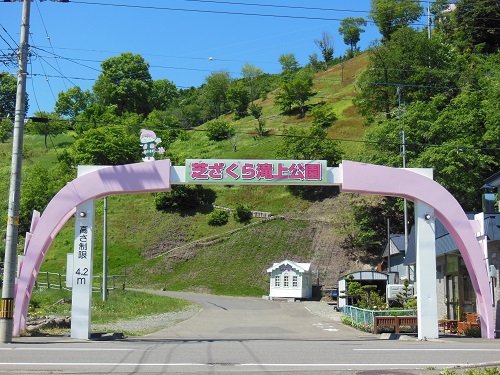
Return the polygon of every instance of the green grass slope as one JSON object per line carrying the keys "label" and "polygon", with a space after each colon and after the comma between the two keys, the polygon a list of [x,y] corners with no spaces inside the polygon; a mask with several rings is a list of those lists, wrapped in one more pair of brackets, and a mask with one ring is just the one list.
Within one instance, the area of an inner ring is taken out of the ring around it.
{"label": "green grass slope", "polygon": [[[252,225],[245,226],[232,219],[222,228],[207,225],[207,214],[202,213],[186,216],[156,211],[152,194],[131,195],[108,197],[108,264],[109,274],[127,275],[127,285],[182,290],[201,290],[230,295],[261,295],[269,287],[265,270],[271,265],[286,258],[306,262],[315,258],[312,242],[315,229],[309,220],[276,220],[259,223],[259,219],[252,219]],[[198,131],[189,132],[189,138],[175,141],[169,148],[182,158],[275,159],[274,151],[284,128],[308,126],[312,119],[307,115],[303,118],[283,115],[273,104],[273,92],[261,103],[270,136],[256,137],[256,122],[251,116],[233,122],[231,114],[226,117],[237,130],[236,141],[213,142],[208,140],[202,125]],[[354,79],[366,66],[367,56],[362,54],[325,72],[318,73],[314,81],[315,94],[310,103],[328,102],[336,111],[339,119],[329,131],[329,137],[356,140],[362,136],[364,129],[363,122],[351,102],[355,93]],[[241,203],[249,205],[252,210],[268,211],[276,215],[300,217],[314,204],[296,197],[285,186],[221,186],[213,188],[217,195],[215,204],[231,208]],[[69,220],[56,238],[42,267],[42,271],[66,273],[66,253],[73,251],[73,221]],[[35,164],[48,165],[56,161],[56,151],[53,147],[45,150],[42,137],[26,136],[24,168],[29,168]],[[0,144],[0,184],[2,211],[6,212],[10,166],[10,143]],[[96,219],[94,275],[102,274],[102,199],[96,203]],[[346,159],[360,151],[360,142],[340,142]],[[69,134],[54,138],[54,147],[60,149],[72,141]],[[209,238],[205,243],[188,246],[193,241]]]}

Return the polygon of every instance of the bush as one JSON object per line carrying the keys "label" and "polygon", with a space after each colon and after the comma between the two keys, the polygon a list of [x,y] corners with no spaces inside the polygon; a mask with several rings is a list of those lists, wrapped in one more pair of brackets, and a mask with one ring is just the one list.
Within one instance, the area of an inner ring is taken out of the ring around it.
{"label": "bush", "polygon": [[357,329],[361,330],[365,332],[372,332],[373,328],[372,326],[366,323],[359,323],[350,318],[350,317],[343,315],[341,318],[342,323],[345,325],[349,325]]}
{"label": "bush", "polygon": [[471,327],[467,327],[464,331],[465,336],[467,336],[479,338],[481,337],[481,328],[478,326],[469,326]]}
{"label": "bush", "polygon": [[155,194],[155,203],[156,209],[169,212],[176,212],[185,213],[191,210],[200,209],[210,206],[215,200],[216,194],[213,190],[204,188],[198,185],[194,186],[180,185],[172,186],[171,192],[159,193]]}
{"label": "bush", "polygon": [[316,106],[312,109],[311,114],[313,118],[313,125],[318,127],[322,129],[326,129],[332,126],[337,119],[335,112],[325,104],[320,105]]}
{"label": "bush", "polygon": [[247,223],[252,219],[253,215],[249,207],[241,204],[236,207],[236,209],[234,213],[234,218],[237,222],[242,223]]}
{"label": "bush", "polygon": [[221,141],[229,138],[234,135],[234,130],[226,121],[218,119],[212,121],[207,124],[207,135],[210,140],[217,141]]}
{"label": "bush", "polygon": [[[500,375],[500,370],[497,368],[486,368],[482,369],[471,369],[466,371],[461,374],[465,375]],[[441,372],[440,371],[439,375],[457,375],[457,372],[453,370],[445,370]]]}
{"label": "bush", "polygon": [[209,214],[208,224],[214,226],[222,226],[228,223],[229,218],[229,214],[227,211],[223,210],[216,210]]}

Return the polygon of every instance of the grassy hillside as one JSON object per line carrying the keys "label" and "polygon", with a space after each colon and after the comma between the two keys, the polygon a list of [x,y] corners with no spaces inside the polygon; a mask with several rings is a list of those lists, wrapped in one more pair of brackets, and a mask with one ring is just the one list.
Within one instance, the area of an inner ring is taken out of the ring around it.
{"label": "grassy hillside", "polygon": [[[108,197],[108,266],[110,274],[127,274],[127,285],[184,290],[200,290],[233,295],[259,295],[265,293],[268,283],[265,271],[273,263],[287,258],[305,262],[313,261],[313,266],[319,267],[330,283],[356,260],[350,255],[346,261],[338,259],[342,255],[341,242],[331,226],[316,223],[319,212],[326,210],[328,201],[312,203],[295,197],[287,187],[223,186],[213,188],[217,195],[215,204],[231,208],[241,203],[247,204],[254,210],[269,211],[276,215],[299,218],[304,220],[275,220],[259,223],[259,219],[253,219],[252,224],[245,226],[232,219],[223,227],[208,226],[206,213],[197,213],[190,216],[159,212],[155,208],[152,194]],[[231,114],[226,117],[237,130],[236,141],[213,142],[208,140],[202,125],[198,131],[189,132],[189,138],[175,141],[169,148],[182,158],[234,158],[275,159],[274,151],[284,128],[309,126],[311,119],[307,114],[304,118],[283,115],[273,104],[274,93],[270,93],[266,99],[260,102],[270,136],[256,137],[256,121],[249,116],[234,122]],[[364,126],[352,103],[355,92],[354,79],[367,64],[367,56],[362,55],[318,74],[314,81],[315,96],[311,100],[311,104],[326,102],[334,108],[339,119],[329,131],[329,137],[354,140],[362,137]],[[56,160],[56,150],[73,141],[68,134],[54,138],[54,148],[44,149],[42,137],[25,136],[24,169],[37,163],[48,165]],[[61,231],[47,255],[41,270],[65,273],[66,253],[73,251],[73,223],[71,219]],[[8,183],[10,168],[10,144],[0,144],[0,152],[3,156],[0,162],[0,189],[2,193],[2,209],[6,210]],[[100,274],[102,262],[102,200],[96,203],[96,219],[94,275]],[[361,142],[340,142],[346,159],[360,151]],[[210,239],[194,245],[187,244],[205,238]]]}

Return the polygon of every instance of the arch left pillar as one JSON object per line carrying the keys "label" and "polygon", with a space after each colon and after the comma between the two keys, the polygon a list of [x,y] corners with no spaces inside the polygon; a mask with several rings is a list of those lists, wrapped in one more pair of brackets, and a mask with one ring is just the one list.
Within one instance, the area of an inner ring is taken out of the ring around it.
{"label": "arch left pillar", "polygon": [[73,180],[60,190],[49,203],[40,218],[32,225],[31,232],[26,238],[30,240],[25,246],[25,252],[19,263],[19,273],[16,281],[13,336],[18,336],[25,329],[28,307],[35,281],[48,249],[63,226],[75,212],[75,207],[87,201],[108,195],[170,191],[171,164],[169,159],[107,167],[84,175]]}

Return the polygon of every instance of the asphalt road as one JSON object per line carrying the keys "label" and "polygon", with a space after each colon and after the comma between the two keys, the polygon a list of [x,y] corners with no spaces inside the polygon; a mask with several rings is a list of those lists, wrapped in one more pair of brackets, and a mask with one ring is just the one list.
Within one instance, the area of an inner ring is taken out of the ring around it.
{"label": "asphalt road", "polygon": [[0,372],[21,374],[28,373],[102,374],[107,373],[133,374],[138,373],[235,373],[258,374],[265,372],[276,374],[407,374],[437,374],[444,368],[482,364],[495,364],[500,367],[500,340],[489,340],[449,337],[431,341],[418,341],[413,338],[406,340],[380,340],[378,336],[364,333],[342,325],[337,319],[327,319],[311,313],[305,303],[293,303],[270,301],[253,298],[235,298],[184,293],[158,292],[191,300],[200,304],[203,308],[197,315],[174,326],[144,337],[133,337],[117,341],[82,341],[65,338],[16,338],[12,344],[0,344]]}

